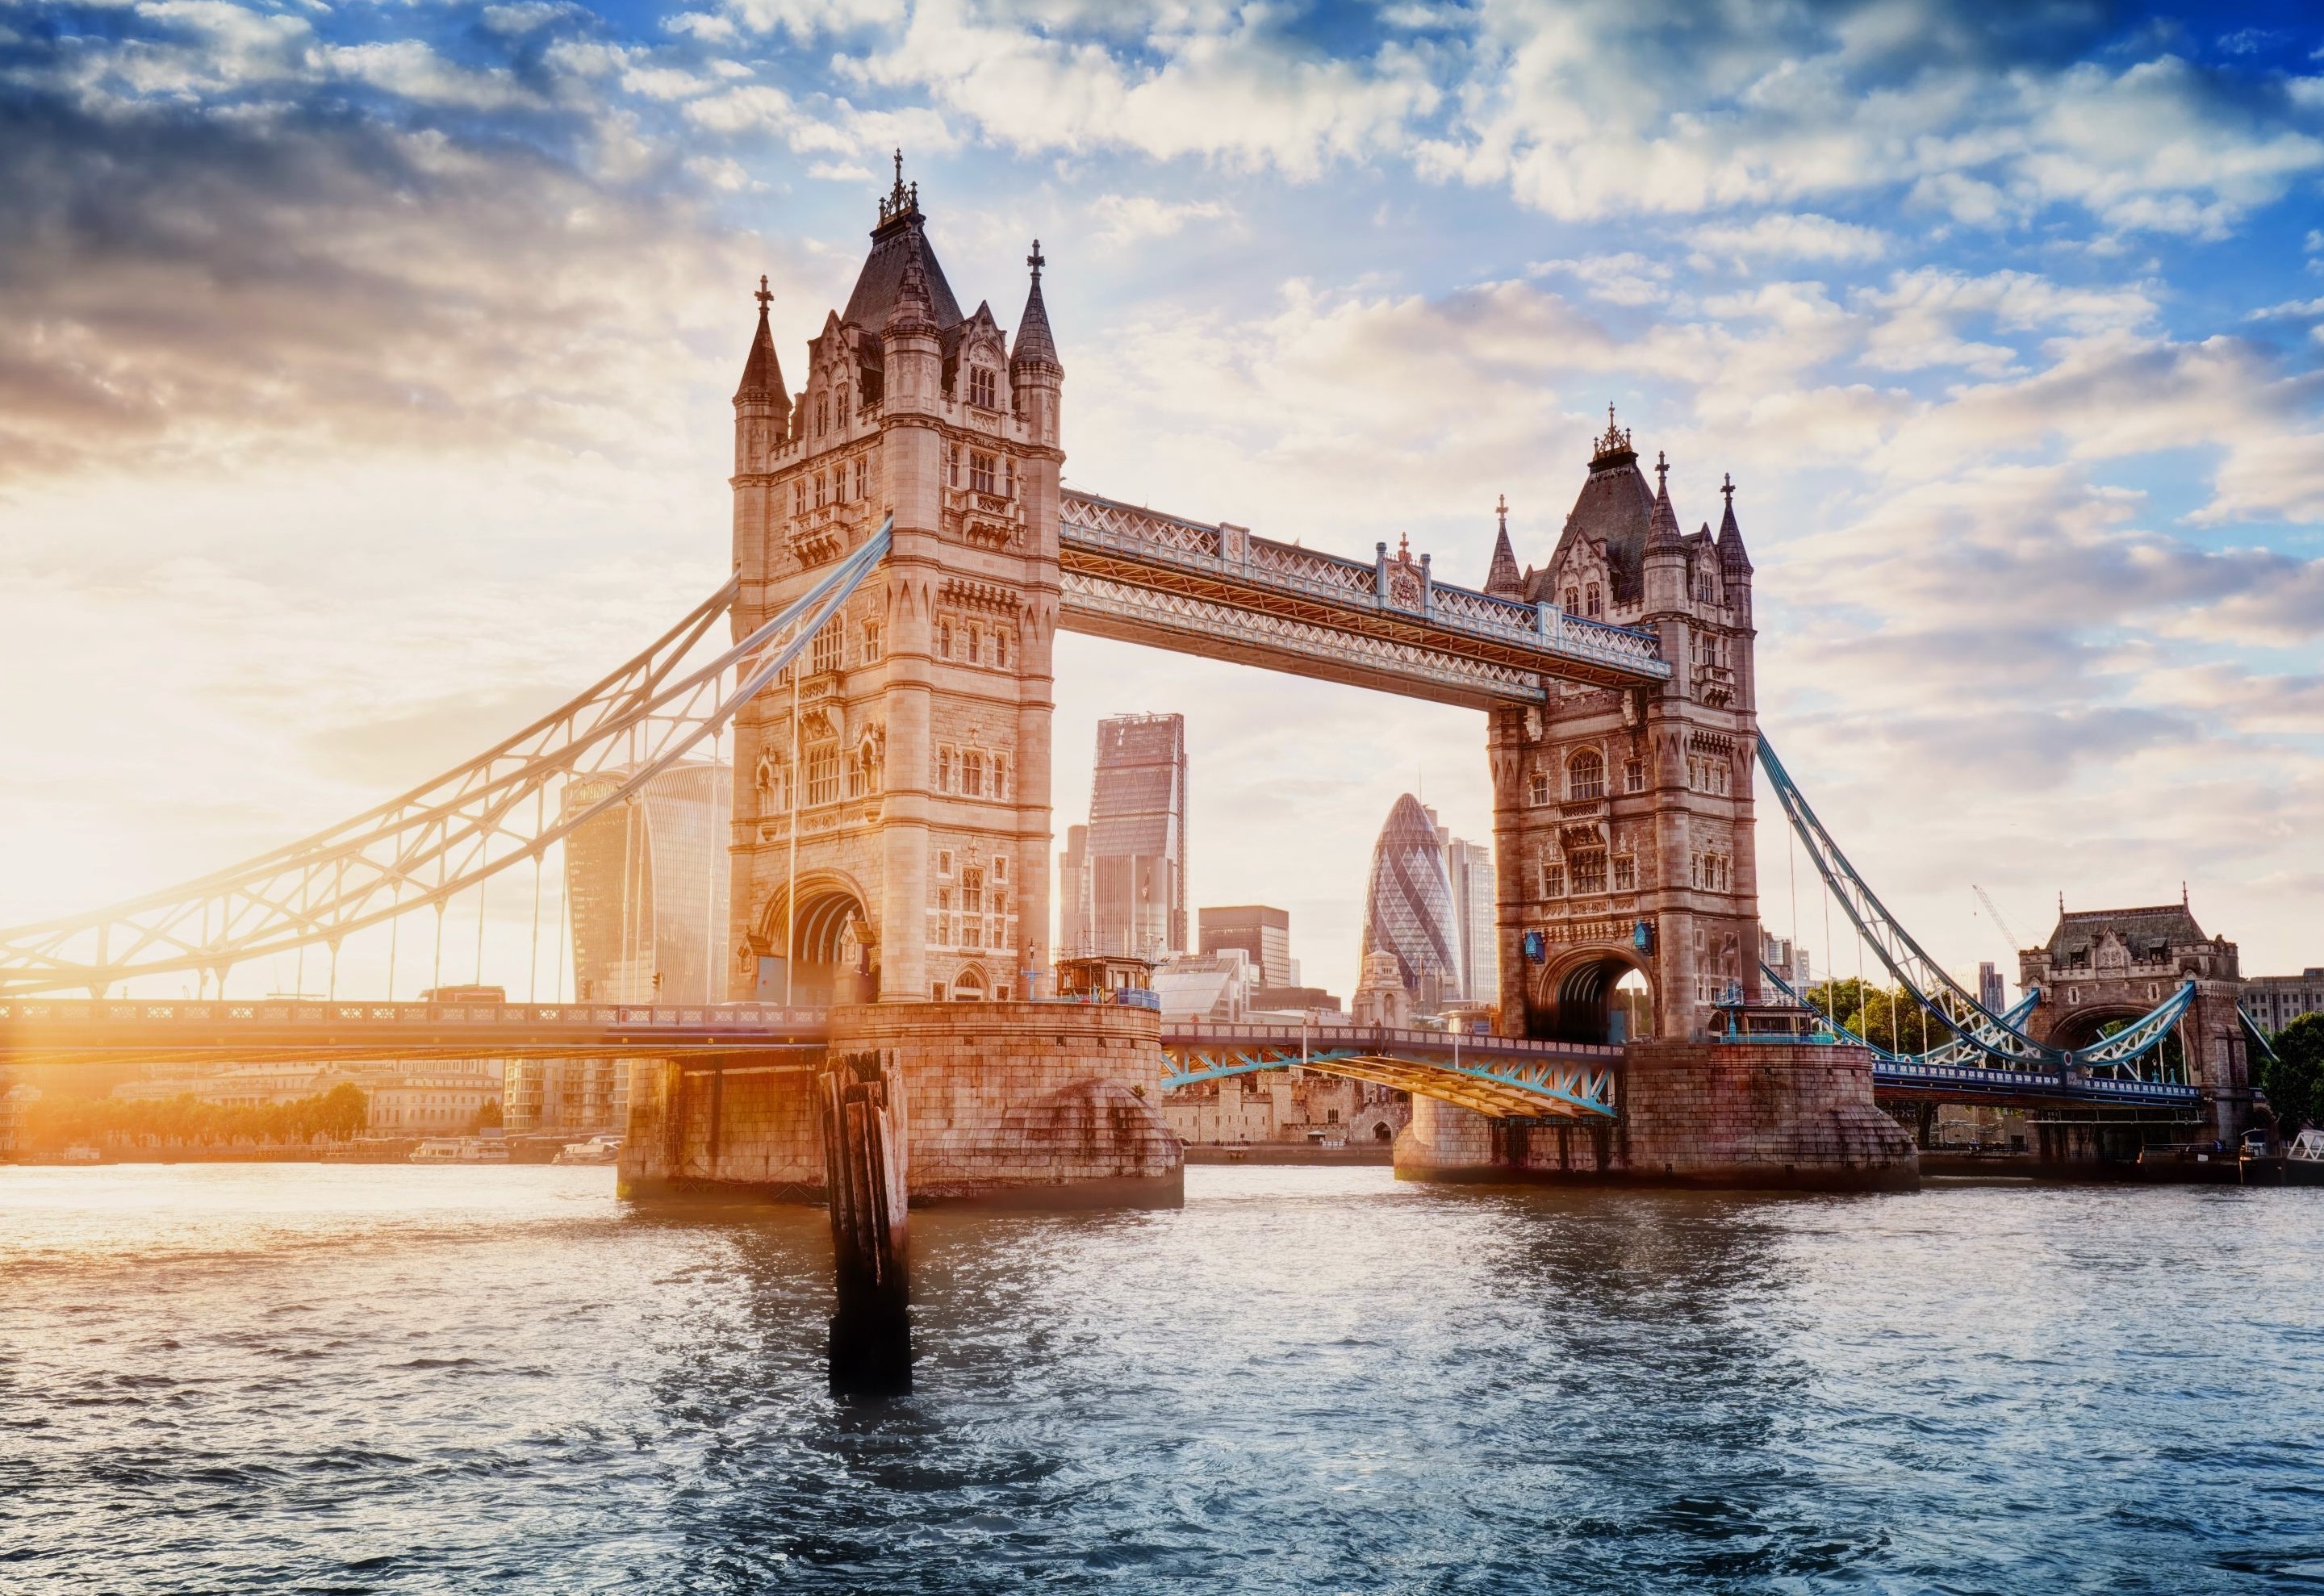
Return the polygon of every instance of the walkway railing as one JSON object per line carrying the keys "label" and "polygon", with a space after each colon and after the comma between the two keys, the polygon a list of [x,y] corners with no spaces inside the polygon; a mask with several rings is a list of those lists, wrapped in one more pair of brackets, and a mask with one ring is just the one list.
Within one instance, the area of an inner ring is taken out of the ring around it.
{"label": "walkway railing", "polygon": [[[1310,622],[1325,621],[1328,611],[1352,623],[1366,616],[1388,616],[1419,623],[1439,636],[1438,648],[1458,650],[1462,640],[1496,646],[1487,657],[1499,664],[1520,663],[1554,678],[1587,667],[1593,679],[1661,680],[1671,675],[1656,633],[1568,615],[1554,606],[1506,599],[1436,581],[1425,556],[1418,567],[1387,557],[1384,544],[1371,565],[1256,536],[1242,528],[1202,523],[1086,494],[1067,492],[1061,500],[1061,541],[1065,550],[1115,555],[1146,566],[1225,585],[1207,595],[1172,588],[1174,596],[1222,599],[1250,615],[1250,601],[1272,595],[1325,605],[1325,612],[1302,612]],[[1302,637],[1281,640],[1293,649],[1314,644]]]}

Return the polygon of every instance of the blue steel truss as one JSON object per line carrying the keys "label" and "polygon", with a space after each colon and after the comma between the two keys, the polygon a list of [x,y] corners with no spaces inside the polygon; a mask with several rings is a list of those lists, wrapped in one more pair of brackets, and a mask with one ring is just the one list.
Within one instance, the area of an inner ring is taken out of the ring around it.
{"label": "blue steel truss", "polygon": [[[327,831],[180,886],[87,915],[0,931],[0,996],[84,988],[101,997],[114,983],[136,976],[192,971],[220,978],[235,964],[320,943],[335,949],[346,936],[425,907],[439,907],[489,878],[540,856],[566,835],[641,790],[654,777],[722,730],[743,705],[774,680],[886,555],[893,518],[833,565],[807,592],[716,658],[680,673],[690,653],[738,596],[732,580],[642,653],[564,706],[466,764]],[[618,770],[622,779],[593,804],[551,816],[550,794],[574,774]]]}
{"label": "blue steel truss", "polygon": [[[2115,1079],[2092,1075],[2069,1063],[2052,1069],[2031,1066],[1995,1067],[1984,1062],[1985,1054],[1957,1037],[1921,1055],[1894,1053],[1857,1034],[1808,1001],[1764,962],[1761,973],[1784,996],[1812,1010],[1833,1040],[1866,1047],[1872,1054],[1875,1086],[1972,1099],[2036,1095],[2145,1106],[2184,1104],[2200,1099],[2199,1088],[2183,1084],[2138,1078]],[[2040,1001],[2037,988],[2000,1018],[2007,1024],[2020,1026]],[[2146,1046],[2157,1047],[2167,1031],[2155,1033]],[[2191,998],[2191,984],[2181,991]]]}
{"label": "blue steel truss", "polygon": [[1168,1066],[1161,1085],[1171,1091],[1296,1066],[1430,1096],[1495,1116],[1554,1115],[1609,1118],[1615,1116],[1620,1048],[1427,1030],[1357,1027],[1303,1028],[1238,1025],[1167,1028],[1161,1039]]}
{"label": "blue steel truss", "polygon": [[2137,1077],[2160,1067],[2160,1043],[2177,1027],[2195,997],[2191,980],[2146,1015],[2088,1047],[2067,1050],[2033,1038],[2020,1029],[2022,1021],[1994,1013],[1964,989],[1919,945],[1879,900],[1833,840],[1762,734],[1757,744],[1759,761],[1794,831],[1832,894],[1887,971],[1923,1009],[1950,1031],[1964,1048],[1996,1061],[2004,1068],[2054,1072],[2065,1068],[2120,1071]]}

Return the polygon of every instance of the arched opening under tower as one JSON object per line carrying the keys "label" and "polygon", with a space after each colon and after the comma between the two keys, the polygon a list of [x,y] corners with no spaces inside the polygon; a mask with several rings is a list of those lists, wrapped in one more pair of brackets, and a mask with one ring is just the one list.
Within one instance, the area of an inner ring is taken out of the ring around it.
{"label": "arched opening under tower", "polygon": [[1653,995],[1650,977],[1628,955],[1598,950],[1546,969],[1536,981],[1527,1011],[1526,1034],[1534,1038],[1616,1045],[1652,1036]]}
{"label": "arched opening under tower", "polygon": [[[2089,1047],[2120,1032],[2148,1011],[2131,1005],[2102,1005],[2075,1010],[2063,1016],[2055,1023],[2046,1039],[2053,1046],[2076,1050]],[[2185,1079],[2185,1052],[2179,1030],[2175,1029],[2136,1065],[2142,1075],[2159,1070],[2169,1078]]]}
{"label": "arched opening under tower", "polygon": [[[761,938],[770,953],[761,958],[756,993],[760,1001],[807,1007],[826,1006],[835,1001],[872,1001],[877,994],[877,955],[860,943],[869,921],[861,897],[845,886],[811,880],[802,883],[795,920],[782,893],[771,899]],[[840,990],[849,975],[867,976],[848,992]]]}

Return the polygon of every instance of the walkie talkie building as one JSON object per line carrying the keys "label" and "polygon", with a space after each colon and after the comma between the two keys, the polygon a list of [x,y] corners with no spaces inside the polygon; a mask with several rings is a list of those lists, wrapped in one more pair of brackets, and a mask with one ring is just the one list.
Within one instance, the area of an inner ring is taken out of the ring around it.
{"label": "walkie talkie building", "polygon": [[1369,884],[1362,951],[1367,955],[1383,950],[1395,955],[1405,985],[1420,1012],[1434,1012],[1460,993],[1460,936],[1446,872],[1443,842],[1430,814],[1413,795],[1405,794],[1395,803],[1375,845]]}

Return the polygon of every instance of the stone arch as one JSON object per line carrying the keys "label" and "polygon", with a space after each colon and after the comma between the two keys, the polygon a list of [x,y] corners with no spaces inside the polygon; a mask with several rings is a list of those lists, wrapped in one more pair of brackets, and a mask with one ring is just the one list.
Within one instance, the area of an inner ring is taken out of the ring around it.
{"label": "stone arch", "polygon": [[1600,1044],[1639,1039],[1649,1031],[1625,1022],[1616,1037],[1618,1006],[1614,992],[1622,979],[1635,972],[1647,983],[1647,999],[1637,1024],[1650,1029],[1652,1015],[1658,1011],[1655,972],[1628,947],[1603,945],[1576,949],[1543,965],[1530,980],[1526,1009],[1526,1036],[1540,1038]]}
{"label": "stone arch", "polygon": [[[2095,1001],[2058,1015],[2043,1038],[2051,1045],[2073,1050],[2089,1047],[2123,1025],[2143,1017],[2155,1006],[2131,1001]],[[2181,1035],[2176,1031],[2163,1039],[2149,1060],[2169,1070],[2184,1068],[2186,1059]]]}
{"label": "stone arch", "polygon": [[[877,993],[877,947],[864,894],[858,884],[839,872],[816,872],[802,876],[798,885],[798,909],[793,922],[788,891],[779,886],[770,897],[759,925],[758,940],[774,968],[761,968],[761,997],[781,1001],[788,980],[788,1001],[798,1006],[822,1006],[836,1001],[871,1001]],[[795,928],[797,948],[788,943]]]}

